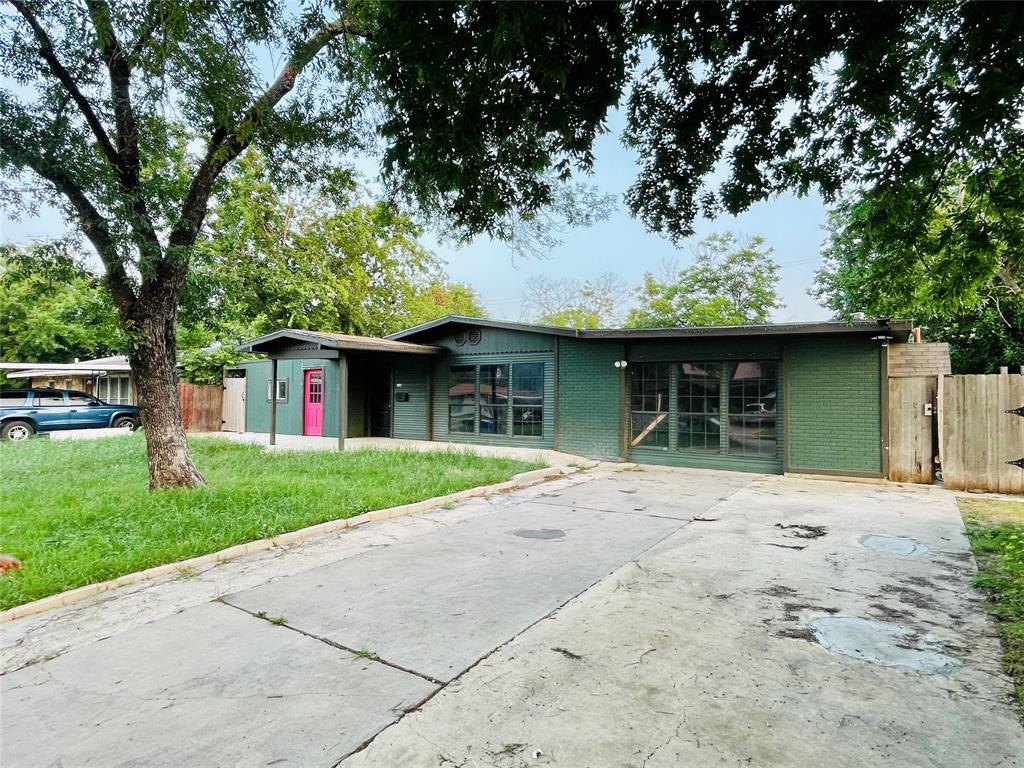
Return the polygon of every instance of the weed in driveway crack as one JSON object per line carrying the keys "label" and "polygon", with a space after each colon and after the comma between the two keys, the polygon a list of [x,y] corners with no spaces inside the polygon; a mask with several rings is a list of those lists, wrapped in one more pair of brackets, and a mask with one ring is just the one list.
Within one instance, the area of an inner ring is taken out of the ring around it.
{"label": "weed in driveway crack", "polygon": [[583,657],[580,655],[572,652],[563,647],[554,647],[550,649],[555,652],[559,653],[572,660],[577,661],[582,659]]}

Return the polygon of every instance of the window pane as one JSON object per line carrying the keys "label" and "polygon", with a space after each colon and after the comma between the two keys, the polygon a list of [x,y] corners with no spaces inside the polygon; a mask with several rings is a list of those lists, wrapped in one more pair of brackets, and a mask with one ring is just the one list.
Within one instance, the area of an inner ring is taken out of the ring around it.
{"label": "window pane", "polygon": [[27,395],[27,391],[23,390],[9,390],[0,392],[0,406],[9,407],[25,405]]}
{"label": "window pane", "polygon": [[712,362],[687,362],[680,365],[677,391],[678,429],[677,450],[720,453],[720,437],[721,423],[720,416],[721,364]]}
{"label": "window pane", "polygon": [[631,439],[631,447],[648,447],[667,448],[669,441],[668,425],[670,365],[658,363],[656,364],[637,364],[630,367]]}
{"label": "window pane", "polygon": [[513,436],[543,437],[544,363],[519,363],[512,366],[512,400]]}
{"label": "window pane", "polygon": [[53,393],[37,392],[34,398],[34,406],[39,407],[51,407],[64,406],[64,398],[62,393]]}
{"label": "window pane", "polygon": [[79,405],[87,405],[94,402],[94,398],[91,396],[84,393],[76,392],[68,393],[68,404],[72,406]]}
{"label": "window pane", "polygon": [[449,429],[450,433],[471,434],[475,433],[476,405],[476,371],[474,366],[457,366],[449,368]]}
{"label": "window pane", "polygon": [[479,401],[480,413],[479,428],[481,434],[505,434],[507,429],[509,386],[508,365],[481,365],[479,369]]}
{"label": "window pane", "polygon": [[774,457],[777,451],[777,364],[770,361],[737,362],[730,366],[729,399],[730,414],[729,419],[729,453],[734,455]]}

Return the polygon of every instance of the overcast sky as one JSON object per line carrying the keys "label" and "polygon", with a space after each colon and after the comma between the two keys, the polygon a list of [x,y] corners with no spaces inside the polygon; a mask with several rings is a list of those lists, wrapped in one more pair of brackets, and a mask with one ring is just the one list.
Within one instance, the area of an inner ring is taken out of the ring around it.
{"label": "overcast sky", "polygon": [[[608,271],[618,274],[630,285],[639,285],[645,271],[658,272],[665,261],[675,258],[683,266],[692,260],[689,241],[677,248],[660,236],[651,234],[620,205],[613,217],[592,227],[573,230],[564,237],[564,244],[542,259],[514,258],[506,246],[481,238],[466,247],[454,248],[430,239],[428,245],[446,261],[450,279],[467,283],[477,290],[492,318],[522,320],[522,286],[528,277],[541,273],[554,277],[589,279]],[[758,204],[741,216],[697,221],[695,241],[710,233],[730,230],[740,235],[761,235],[774,250],[775,260],[781,265],[780,290],[785,307],[775,313],[775,321],[814,320],[828,318],[828,312],[817,305],[806,293],[820,262],[826,210],[817,195],[801,199],[788,195]],[[605,192],[621,197],[637,174],[636,156],[617,139],[622,117],[616,114],[610,119],[611,132],[601,137],[597,142],[595,172],[589,181]],[[37,217],[14,221],[0,214],[0,239],[20,243],[61,235],[66,229],[57,212],[43,209]]]}

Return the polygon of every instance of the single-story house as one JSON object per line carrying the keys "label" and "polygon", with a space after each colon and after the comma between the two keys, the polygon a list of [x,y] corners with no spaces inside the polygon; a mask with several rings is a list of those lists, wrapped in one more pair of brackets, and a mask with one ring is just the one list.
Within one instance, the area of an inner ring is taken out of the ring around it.
{"label": "single-story house", "polygon": [[108,403],[136,405],[136,392],[130,376],[130,366],[126,356],[111,356],[65,364],[52,364],[40,363],[30,368],[22,364],[19,369],[5,372],[6,378],[13,380],[24,379],[27,387],[46,387],[86,392]]}
{"label": "single-story house", "polygon": [[286,329],[262,336],[238,347],[270,358],[240,364],[234,374],[246,376],[246,431],[345,438],[367,436],[549,448],[587,457],[686,467],[878,477],[887,475],[887,363],[890,345],[905,343],[913,330],[909,321],[882,319],[701,328],[580,330],[449,315],[381,339]]}

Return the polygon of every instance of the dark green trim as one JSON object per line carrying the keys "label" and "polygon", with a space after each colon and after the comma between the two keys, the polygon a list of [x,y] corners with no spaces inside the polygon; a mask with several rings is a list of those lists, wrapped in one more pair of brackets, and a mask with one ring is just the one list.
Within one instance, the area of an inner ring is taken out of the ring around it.
{"label": "dark green trim", "polygon": [[766,474],[782,474],[782,466],[778,461],[740,457],[720,454],[702,454],[646,448],[633,448],[630,454],[630,460],[640,463],[686,468],[710,469],[751,472]]}
{"label": "dark green trim", "polygon": [[889,421],[888,353],[889,346],[887,345],[880,348],[880,381],[879,385],[880,395],[880,408],[881,474],[884,478],[889,476],[890,458]]}

